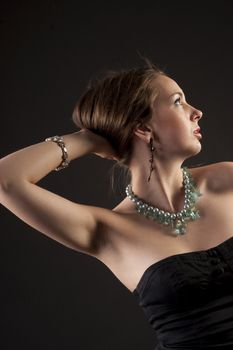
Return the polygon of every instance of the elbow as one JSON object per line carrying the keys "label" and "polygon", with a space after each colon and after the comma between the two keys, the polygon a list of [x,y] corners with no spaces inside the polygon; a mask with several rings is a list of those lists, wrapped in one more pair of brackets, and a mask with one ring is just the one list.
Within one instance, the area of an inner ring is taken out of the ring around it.
{"label": "elbow", "polygon": [[7,189],[8,185],[9,186],[7,181],[6,180],[6,179],[1,178],[1,169],[0,172],[0,191],[3,192]]}
{"label": "elbow", "polygon": [[12,180],[5,178],[7,179],[1,179],[1,176],[0,178],[0,192],[3,193],[8,193],[12,192],[12,191],[15,187],[20,185],[20,184],[24,182],[18,179],[16,180]]}
{"label": "elbow", "polygon": [[0,168],[0,191],[3,192],[8,192],[12,190],[17,184],[17,186],[21,183],[25,182],[25,180],[14,171],[9,172],[9,170],[6,165],[1,165]]}
{"label": "elbow", "polygon": [[9,181],[0,180],[0,192],[3,193],[9,192],[9,190],[12,186],[13,185],[8,182]]}
{"label": "elbow", "polygon": [[0,171],[0,191],[3,192],[3,191],[5,192],[10,185],[9,184],[10,181],[9,176],[10,178],[9,170],[8,172],[6,166],[2,166],[1,164]]}

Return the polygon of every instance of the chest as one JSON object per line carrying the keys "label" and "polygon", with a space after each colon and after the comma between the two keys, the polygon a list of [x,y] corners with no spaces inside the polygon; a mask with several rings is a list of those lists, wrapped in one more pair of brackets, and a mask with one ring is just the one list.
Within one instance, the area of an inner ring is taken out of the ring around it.
{"label": "chest", "polygon": [[101,260],[129,290],[133,291],[144,272],[149,266],[166,258],[173,255],[196,251],[202,251],[217,246],[225,240],[233,236],[233,193],[209,193],[204,186],[200,189],[203,194],[199,199],[196,205],[201,217],[197,221],[188,221],[186,235],[178,236],[171,235],[171,228],[150,220],[149,220],[140,215],[136,216],[129,216],[127,224],[110,233],[114,249],[107,249],[103,252]]}

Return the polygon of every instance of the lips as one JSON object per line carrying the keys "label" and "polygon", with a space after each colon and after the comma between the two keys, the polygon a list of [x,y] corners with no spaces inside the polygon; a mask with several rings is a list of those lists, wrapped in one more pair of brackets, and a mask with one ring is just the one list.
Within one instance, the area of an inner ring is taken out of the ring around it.
{"label": "lips", "polygon": [[200,127],[198,127],[192,132],[196,133],[200,133]]}

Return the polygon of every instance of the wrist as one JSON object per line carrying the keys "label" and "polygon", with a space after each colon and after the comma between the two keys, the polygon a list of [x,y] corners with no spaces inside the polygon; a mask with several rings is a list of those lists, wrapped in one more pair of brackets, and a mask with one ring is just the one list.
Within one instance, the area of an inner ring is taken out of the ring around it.
{"label": "wrist", "polygon": [[79,157],[90,154],[93,151],[94,147],[93,143],[86,133],[80,131],[69,134],[63,135],[63,139],[65,143],[67,149],[68,155],[68,159],[71,161]]}

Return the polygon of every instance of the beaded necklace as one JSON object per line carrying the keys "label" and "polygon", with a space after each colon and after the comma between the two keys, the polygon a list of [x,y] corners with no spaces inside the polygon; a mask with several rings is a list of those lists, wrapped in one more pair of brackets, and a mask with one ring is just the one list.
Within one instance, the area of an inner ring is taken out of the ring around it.
{"label": "beaded necklace", "polygon": [[200,218],[200,212],[196,209],[195,204],[200,196],[202,195],[196,185],[191,174],[185,165],[182,169],[184,190],[185,192],[184,205],[182,210],[175,213],[164,211],[145,202],[140,198],[133,193],[132,189],[132,185],[129,183],[125,190],[128,198],[135,203],[136,210],[147,218],[155,220],[162,224],[166,225],[166,226],[170,225],[172,229],[172,233],[177,236],[185,234],[188,221],[191,220],[196,220]]}

